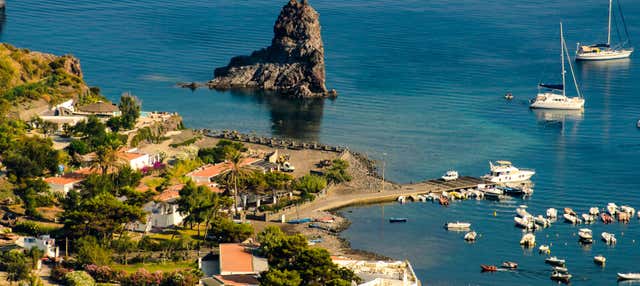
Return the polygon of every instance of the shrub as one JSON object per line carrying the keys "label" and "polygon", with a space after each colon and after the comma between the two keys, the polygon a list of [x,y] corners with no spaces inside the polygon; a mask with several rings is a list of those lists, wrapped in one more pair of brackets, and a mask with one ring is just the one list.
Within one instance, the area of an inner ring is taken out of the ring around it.
{"label": "shrub", "polygon": [[71,286],[92,286],[96,285],[95,281],[87,272],[83,271],[75,271],[67,273],[64,277],[64,278],[66,285]]}
{"label": "shrub", "polygon": [[163,276],[162,272],[158,271],[151,273],[145,269],[141,268],[134,273],[129,276],[125,277],[121,282],[121,286],[137,286],[141,285],[150,286],[159,286],[163,280]]}

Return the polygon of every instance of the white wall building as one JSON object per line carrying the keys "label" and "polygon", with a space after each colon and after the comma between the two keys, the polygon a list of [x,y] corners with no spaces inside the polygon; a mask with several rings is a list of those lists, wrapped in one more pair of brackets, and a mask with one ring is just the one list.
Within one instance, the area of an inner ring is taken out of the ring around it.
{"label": "white wall building", "polygon": [[71,190],[75,188],[83,179],[79,177],[75,176],[61,176],[57,177],[50,177],[43,179],[48,185],[53,192],[63,193],[65,195]]}
{"label": "white wall building", "polygon": [[333,257],[332,259],[335,264],[350,269],[359,277],[363,280],[363,283],[359,284],[359,286],[420,286],[421,284],[416,275],[411,265],[408,261],[391,261],[393,262],[375,261],[353,260],[343,257]]}
{"label": "white wall building", "polygon": [[15,243],[19,246],[28,250],[29,250],[35,247],[43,251],[45,256],[51,258],[55,258],[59,256],[59,248],[55,244],[55,239],[53,239],[48,235],[42,235],[36,238],[34,237],[20,237]]}
{"label": "white wall building", "polygon": [[157,156],[151,156],[148,154],[140,151],[136,148],[122,152],[118,155],[127,162],[131,168],[135,170],[139,170],[147,166],[151,166],[158,160]]}

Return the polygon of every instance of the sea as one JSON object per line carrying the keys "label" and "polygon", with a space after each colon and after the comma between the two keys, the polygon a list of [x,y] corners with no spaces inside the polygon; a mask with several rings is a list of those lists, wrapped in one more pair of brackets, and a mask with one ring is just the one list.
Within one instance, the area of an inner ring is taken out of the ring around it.
{"label": "sea", "polygon": [[[294,101],[248,91],[189,90],[175,87],[176,82],[210,80],[215,67],[226,65],[232,56],[246,54],[270,44],[273,23],[286,0],[135,0],[109,1],[99,0],[10,0],[0,19],[0,40],[21,47],[57,54],[72,54],[80,58],[85,80],[116,102],[122,92],[131,92],[142,100],[145,111],[179,111],[188,127],[216,130],[235,129],[249,133],[346,146],[385,163],[386,178],[403,184],[441,176],[446,170],[456,169],[463,175],[479,176],[487,172],[489,160],[511,160],[516,166],[535,169],[533,197],[502,203],[483,201],[459,201],[446,208],[430,203],[419,203],[358,206],[340,210],[353,224],[342,235],[355,248],[375,252],[397,259],[409,259],[424,285],[552,285],[549,266],[544,264],[544,256],[518,246],[522,231],[513,226],[514,209],[525,204],[531,213],[540,214],[550,207],[571,207],[583,214],[592,206],[603,207],[609,202],[640,208],[640,130],[635,126],[640,116],[640,63],[635,59],[571,64],[586,101],[584,112],[557,112],[529,110],[527,101],[536,95],[538,82],[554,83],[561,80],[559,23],[563,21],[565,38],[572,55],[577,42],[592,43],[607,41],[607,0],[446,0],[309,0],[320,14],[325,51],[327,86],[338,91],[339,97],[332,100]],[[579,245],[576,234],[579,227],[560,222],[536,233],[538,244],[551,244],[551,254],[566,259],[575,285],[615,285],[617,272],[640,272],[640,223],[636,217],[628,224],[590,225],[596,237],[603,231],[615,233],[619,244],[609,247],[597,239],[591,246]],[[640,40],[640,1],[620,0],[631,40]],[[476,243],[464,243],[462,233],[444,231],[443,223],[456,220],[469,221],[480,236]],[[479,264],[499,264],[506,259],[520,263],[519,270],[481,274]],[[616,44],[624,33],[621,17],[615,17],[612,39]],[[599,253],[607,257],[606,267],[596,266],[591,259]],[[390,216],[408,217],[408,224],[387,224]],[[575,96],[570,70],[567,74],[567,93]],[[516,97],[509,102],[503,98],[508,91]]]}

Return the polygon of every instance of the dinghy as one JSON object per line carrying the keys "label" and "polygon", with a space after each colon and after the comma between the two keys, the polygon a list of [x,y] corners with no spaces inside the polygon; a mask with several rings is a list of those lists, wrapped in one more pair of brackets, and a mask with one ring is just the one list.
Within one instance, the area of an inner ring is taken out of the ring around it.
{"label": "dinghy", "polygon": [[555,266],[565,267],[566,262],[564,259],[560,259],[555,256],[553,256],[545,259],[545,263]]}
{"label": "dinghy", "polygon": [[581,221],[577,216],[565,213],[563,216],[567,222],[569,222],[573,224],[577,224],[581,223]]}
{"label": "dinghy", "polygon": [[468,229],[471,227],[471,223],[461,222],[449,222],[444,225],[444,226],[446,229],[453,230],[459,230]]}
{"label": "dinghy", "polygon": [[477,236],[477,233],[475,231],[471,231],[471,232],[466,233],[464,237],[464,240],[469,241],[475,241]]}
{"label": "dinghy", "polygon": [[482,264],[481,266],[482,272],[493,272],[497,271],[497,267],[494,265],[486,265]]}
{"label": "dinghy", "polygon": [[605,257],[601,255],[596,255],[598,256],[594,256],[594,263],[601,265],[604,265],[606,261],[606,258]]}
{"label": "dinghy", "polygon": [[595,220],[594,216],[590,214],[584,214],[580,215],[582,216],[584,222],[587,223],[593,223]]}
{"label": "dinghy", "polygon": [[589,214],[594,215],[592,216],[597,216],[599,213],[599,209],[596,207],[591,207],[589,210]]}
{"label": "dinghy", "polygon": [[590,229],[584,228],[580,228],[582,229],[579,229],[578,235],[580,239],[580,241],[584,242],[591,243],[593,239],[592,230]]}
{"label": "dinghy", "polygon": [[551,221],[549,219],[545,218],[541,215],[539,215],[534,218],[535,223],[543,227],[548,227],[551,225]]}
{"label": "dinghy", "polygon": [[613,222],[613,217],[607,213],[601,213],[601,215],[600,216],[603,223],[608,224]]}
{"label": "dinghy", "polygon": [[551,251],[550,252],[550,247],[547,245],[541,245],[539,248],[539,253],[549,254]]}
{"label": "dinghy", "polygon": [[508,261],[504,261],[501,266],[502,268],[511,269],[515,269],[519,266],[518,265],[516,262]]}
{"label": "dinghy", "polygon": [[616,244],[617,240],[614,234],[605,232],[602,232],[601,237],[603,241],[604,241],[608,244]]}
{"label": "dinghy", "polygon": [[523,235],[522,240],[521,238],[520,244],[526,247],[531,247],[535,246],[535,235],[531,233],[526,233],[528,234]]}
{"label": "dinghy", "polygon": [[614,203],[608,203],[606,207],[607,210],[610,215],[615,215],[617,210],[617,205]]}

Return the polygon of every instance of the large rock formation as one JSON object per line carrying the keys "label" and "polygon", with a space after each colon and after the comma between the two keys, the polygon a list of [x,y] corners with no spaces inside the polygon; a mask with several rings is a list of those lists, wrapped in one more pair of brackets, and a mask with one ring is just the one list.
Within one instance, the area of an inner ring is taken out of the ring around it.
{"label": "large rock formation", "polygon": [[290,0],[282,9],[280,14],[274,25],[274,35],[271,46],[255,51],[251,55],[233,57],[227,66],[215,69],[214,79],[208,82],[208,86],[215,89],[252,88],[266,90],[272,90],[291,97],[315,97],[335,95],[335,91],[327,91],[325,84],[324,50],[318,13],[304,0],[298,1]]}

